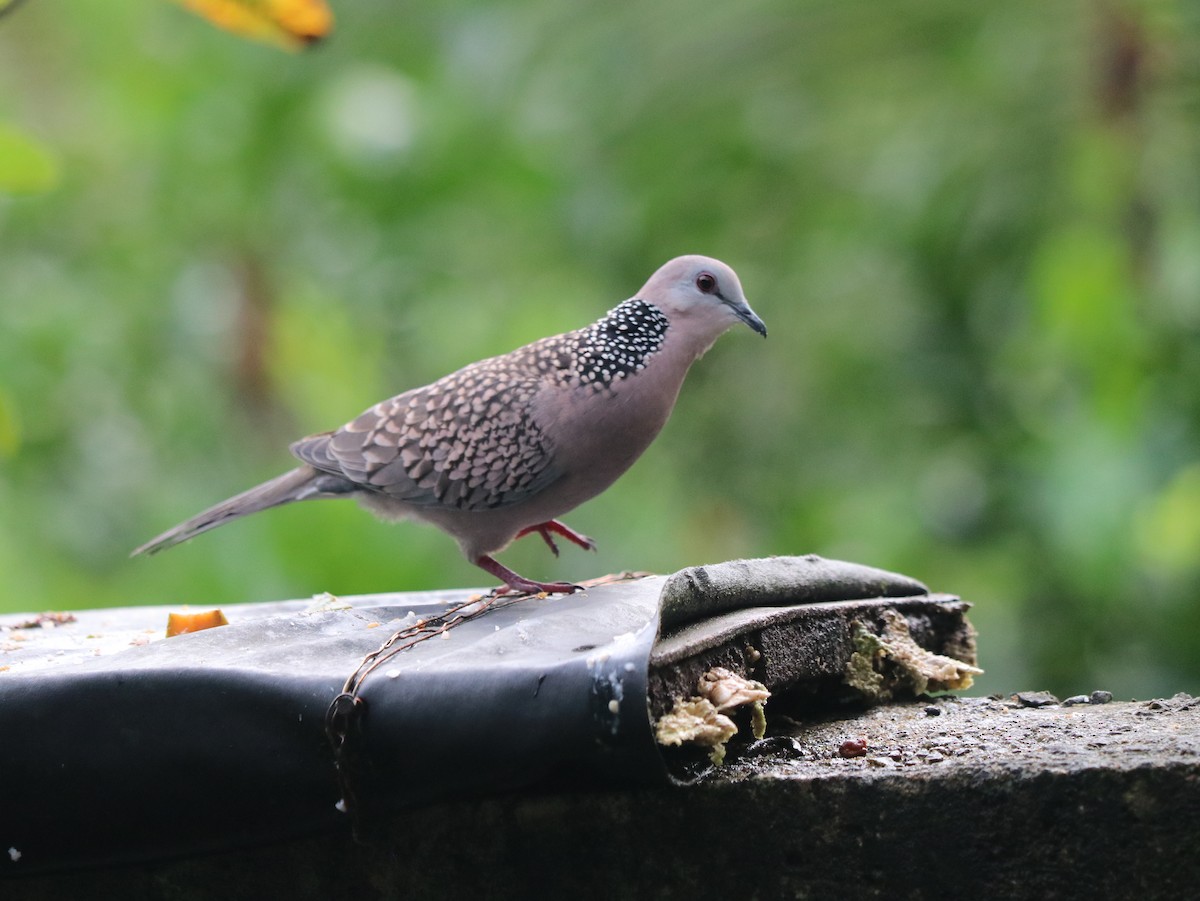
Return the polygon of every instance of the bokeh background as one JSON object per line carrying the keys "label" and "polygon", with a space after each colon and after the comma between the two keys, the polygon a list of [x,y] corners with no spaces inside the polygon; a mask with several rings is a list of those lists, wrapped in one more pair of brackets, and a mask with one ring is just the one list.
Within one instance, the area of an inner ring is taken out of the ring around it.
{"label": "bokeh background", "polygon": [[381,525],[347,501],[298,505],[239,522],[156,558],[128,560],[129,549],[179,520],[288,466],[290,439],[339,425],[377,400],[484,356],[595,320],[674,254],[704,252],[733,264],[771,332],[766,343],[743,328],[726,336],[694,370],[666,432],[623,481],[567,519],[601,543],[596,557],[568,547],[556,562],[534,538],[515,544],[503,561],[534,578],[584,578],[628,568],[661,571],[744,556],[812,552],[899,570],[973,601],[987,691],[1045,688],[1064,695],[1103,687],[1129,698],[1200,689],[1200,8],[1192,3],[747,0],[743,2],[336,2],[337,33],[309,53],[292,54],[234,37],[166,2],[31,1],[0,21],[0,612],[168,602],[207,605],[290,597],[487,584],[442,533],[415,524]]}

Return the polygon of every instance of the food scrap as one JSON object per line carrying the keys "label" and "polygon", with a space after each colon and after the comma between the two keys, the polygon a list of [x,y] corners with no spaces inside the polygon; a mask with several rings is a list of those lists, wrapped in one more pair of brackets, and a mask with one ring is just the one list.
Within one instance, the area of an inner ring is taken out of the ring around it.
{"label": "food scrap", "polygon": [[656,741],[662,745],[680,745],[687,743],[713,748],[710,757],[717,765],[724,759],[724,743],[739,731],[730,718],[721,714],[711,702],[702,698],[676,699],[672,709],[657,720],[655,727]]}
{"label": "food scrap", "polygon": [[839,747],[838,752],[839,756],[843,758],[852,758],[865,756],[867,751],[868,744],[866,739],[861,737],[857,739],[849,739],[842,742]]}
{"label": "food scrap", "polygon": [[209,611],[190,613],[169,613],[166,631],[166,637],[173,637],[184,634],[221,626],[228,625],[228,621],[220,608]]}
{"label": "food scrap", "polygon": [[765,716],[763,707],[771,692],[761,683],[741,676],[723,667],[713,667],[702,675],[698,684],[696,697],[675,699],[673,709],[657,720],[655,727],[657,742],[662,745],[680,745],[687,743],[711,748],[710,758],[714,764],[720,764],[724,758],[725,752],[724,743],[739,731],[732,719],[726,714],[748,704],[751,708],[751,730],[755,737],[761,739],[765,733]]}
{"label": "food scrap", "polygon": [[5,627],[7,629],[19,629],[52,628],[77,621],[75,615],[69,612],[46,612],[31,618]]}

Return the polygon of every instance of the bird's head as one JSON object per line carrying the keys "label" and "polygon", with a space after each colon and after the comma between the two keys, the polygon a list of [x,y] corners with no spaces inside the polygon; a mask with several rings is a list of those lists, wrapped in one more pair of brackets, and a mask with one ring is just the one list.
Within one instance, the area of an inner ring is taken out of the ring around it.
{"label": "bird's head", "polygon": [[658,307],[672,323],[695,332],[698,338],[709,343],[740,320],[765,338],[767,327],[748,305],[738,276],[729,266],[713,258],[695,255],[677,257],[666,263],[651,276],[637,297]]}

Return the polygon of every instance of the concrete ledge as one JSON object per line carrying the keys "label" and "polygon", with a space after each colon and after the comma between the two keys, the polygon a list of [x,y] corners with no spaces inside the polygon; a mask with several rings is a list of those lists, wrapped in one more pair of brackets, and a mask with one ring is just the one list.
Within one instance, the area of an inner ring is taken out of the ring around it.
{"label": "concrete ledge", "polygon": [[392,817],[361,847],[342,834],[152,866],[8,881],[0,891],[10,901],[112,896],[125,899],[252,898],[326,899],[339,898],[864,898],[1193,898],[1200,880],[1200,700],[1182,695],[1164,701],[1035,707],[989,699],[949,699],[880,707],[858,714],[791,721],[769,708],[769,737],[691,785],[664,790],[504,798],[440,805]]}

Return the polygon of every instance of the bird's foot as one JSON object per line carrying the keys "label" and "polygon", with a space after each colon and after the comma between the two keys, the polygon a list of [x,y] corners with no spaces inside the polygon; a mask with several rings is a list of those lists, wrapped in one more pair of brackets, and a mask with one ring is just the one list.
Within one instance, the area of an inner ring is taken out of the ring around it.
{"label": "bird's foot", "polygon": [[516,538],[536,532],[540,535],[555,556],[559,556],[559,551],[551,533],[558,535],[586,550],[596,551],[597,546],[594,540],[573,530],[560,521],[552,520],[527,527],[517,533]]}
{"label": "bird's foot", "polygon": [[565,582],[554,582],[544,583],[521,578],[515,585],[506,585],[496,588],[492,594],[496,597],[505,597],[510,595],[525,596],[531,596],[557,594],[570,594],[585,590],[581,585]]}
{"label": "bird's foot", "polygon": [[527,579],[507,568],[490,556],[484,555],[474,561],[476,565],[503,581],[505,585],[494,592],[496,596],[511,594],[569,594],[584,590],[582,586],[567,582],[556,582],[544,583]]}

